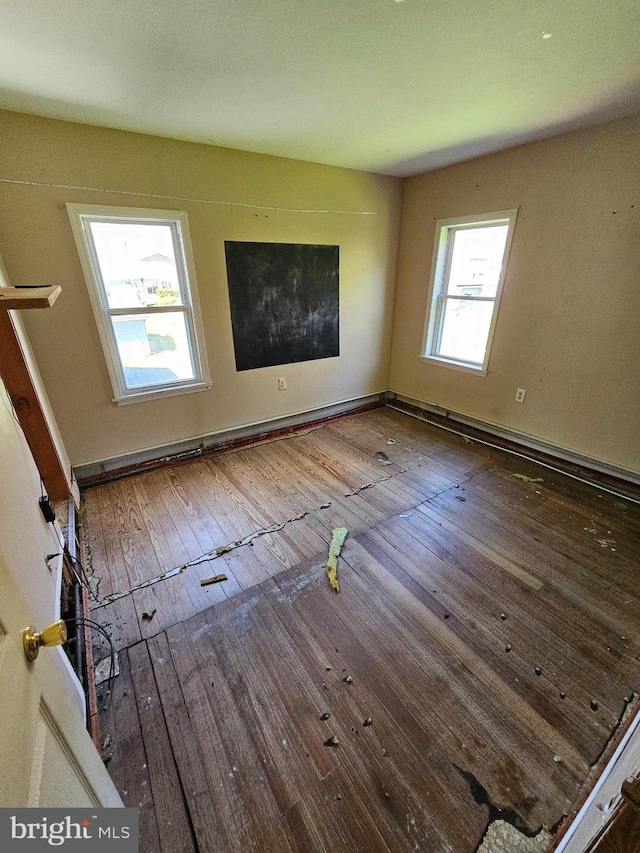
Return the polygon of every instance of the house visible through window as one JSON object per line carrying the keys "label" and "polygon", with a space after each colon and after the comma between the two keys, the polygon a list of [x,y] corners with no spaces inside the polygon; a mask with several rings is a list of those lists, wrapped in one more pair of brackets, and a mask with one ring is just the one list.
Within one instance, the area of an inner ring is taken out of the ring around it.
{"label": "house visible through window", "polygon": [[511,210],[477,216],[437,221],[431,281],[431,296],[427,318],[422,358],[426,360],[457,368],[486,374],[490,350],[517,211]]}
{"label": "house visible through window", "polygon": [[186,214],[181,212],[112,208],[68,204],[68,209],[117,402],[143,399],[161,394],[175,393],[207,387],[208,380]]}

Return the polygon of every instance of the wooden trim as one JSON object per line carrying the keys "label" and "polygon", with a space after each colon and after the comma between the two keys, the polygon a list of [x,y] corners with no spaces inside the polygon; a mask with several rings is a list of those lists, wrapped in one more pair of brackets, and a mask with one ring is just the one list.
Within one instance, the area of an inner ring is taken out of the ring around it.
{"label": "wooden trim", "polygon": [[23,309],[39,309],[51,307],[61,293],[61,287],[57,285],[45,285],[39,286],[11,287],[0,287],[0,310]]}
{"label": "wooden trim", "polygon": [[70,485],[57,450],[28,368],[27,364],[11,315],[6,311],[0,311],[0,375],[3,380],[46,490],[52,501],[66,500],[70,493]]}

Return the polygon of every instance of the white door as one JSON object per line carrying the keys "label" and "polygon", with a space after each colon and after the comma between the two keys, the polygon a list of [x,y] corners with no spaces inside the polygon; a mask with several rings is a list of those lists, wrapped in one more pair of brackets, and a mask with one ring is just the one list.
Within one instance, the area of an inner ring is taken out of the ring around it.
{"label": "white door", "polygon": [[38,806],[42,807],[123,806],[120,798],[85,727],[83,694],[62,647],[42,648],[36,661],[28,662],[23,649],[22,632],[28,624],[40,631],[58,618],[58,585],[59,557],[46,558],[61,551],[58,525],[46,523],[38,505],[41,489],[40,478],[4,387],[0,381],[0,807]]}

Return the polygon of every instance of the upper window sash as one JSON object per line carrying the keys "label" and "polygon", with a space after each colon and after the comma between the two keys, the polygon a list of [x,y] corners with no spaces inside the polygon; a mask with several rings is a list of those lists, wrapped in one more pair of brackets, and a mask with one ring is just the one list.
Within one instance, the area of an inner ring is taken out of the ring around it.
{"label": "upper window sash", "polygon": [[[190,290],[185,280],[184,269],[187,267],[181,228],[181,222],[177,219],[169,219],[161,217],[149,218],[128,218],[124,217],[86,214],[79,214],[83,229],[84,236],[87,241],[94,274],[99,291],[103,308],[108,311],[114,311],[109,305],[106,289],[102,275],[102,270],[91,226],[92,223],[107,222],[114,222],[125,225],[161,225],[169,227],[171,232],[176,271],[178,279],[180,301],[174,305],[191,305]],[[159,306],[163,309],[174,306]]]}

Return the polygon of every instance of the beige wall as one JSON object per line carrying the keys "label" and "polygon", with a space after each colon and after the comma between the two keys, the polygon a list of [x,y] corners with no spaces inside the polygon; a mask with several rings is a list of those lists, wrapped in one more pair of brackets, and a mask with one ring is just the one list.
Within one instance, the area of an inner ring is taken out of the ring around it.
{"label": "beige wall", "polygon": [[[396,392],[544,440],[595,459],[640,473],[640,117],[636,117],[538,142],[409,179],[405,185],[401,244],[394,324],[391,387]],[[436,219],[508,209],[520,208],[487,377],[480,377],[419,361]],[[514,401],[517,386],[528,390],[525,404]]]}
{"label": "beige wall", "polygon": [[[3,166],[0,170],[0,247],[13,283],[51,281],[63,285],[63,295],[50,311],[25,313],[23,319],[72,464],[77,465],[331,404],[391,388],[399,393],[519,432],[602,461],[640,473],[638,357],[640,353],[639,270],[640,118],[629,119],[535,143],[406,180],[390,378],[389,365],[401,184],[397,179],[207,146],[0,112]],[[111,390],[64,203],[71,202],[181,209],[188,211],[213,384],[211,391],[116,407],[111,401]],[[234,361],[224,257],[224,239],[332,243],[341,246],[341,357],[237,373]],[[419,362],[435,219],[520,207],[506,284],[487,378]],[[332,213],[298,213],[243,207],[243,203],[282,208],[329,209]],[[173,199],[167,196],[237,203],[225,206]],[[525,405],[514,403],[516,386],[528,389]],[[101,191],[47,187],[28,183],[97,188]],[[277,392],[278,376],[287,376],[288,391]]]}
{"label": "beige wall", "polygon": [[[63,293],[51,311],[24,313],[23,318],[71,463],[78,465],[221,430],[307,410],[385,390],[388,386],[393,296],[402,186],[399,179],[195,144],[38,118],[16,113],[0,112],[0,135],[3,165],[0,169],[0,248],[12,283],[49,282],[63,284]],[[213,390],[117,407],[111,402],[112,393],[64,202],[187,210],[212,379]],[[239,373],[235,369],[223,244],[227,240],[340,244],[340,357]],[[270,207],[327,210],[331,213],[300,213],[244,207],[252,204]],[[96,188],[101,191],[28,185],[9,181]],[[237,203],[224,205],[178,200],[169,196]],[[277,391],[278,376],[287,377],[287,392]]]}

